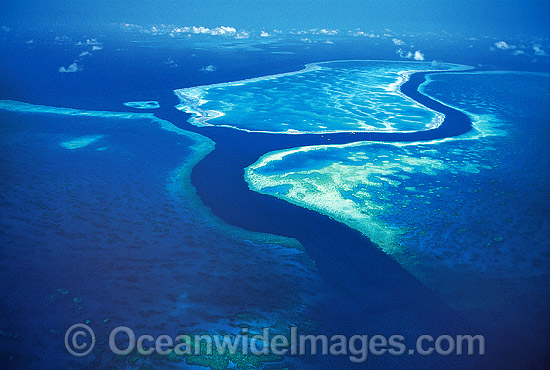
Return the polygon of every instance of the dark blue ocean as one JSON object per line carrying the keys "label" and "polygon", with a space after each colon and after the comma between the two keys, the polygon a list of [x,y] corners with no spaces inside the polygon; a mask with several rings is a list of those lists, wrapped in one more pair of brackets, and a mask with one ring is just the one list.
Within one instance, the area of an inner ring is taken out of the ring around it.
{"label": "dark blue ocean", "polygon": [[[487,353],[483,356],[370,355],[366,363],[352,364],[346,356],[291,356],[259,365],[253,361],[231,364],[202,362],[212,368],[267,369],[543,369],[548,362],[549,318],[549,271],[507,286],[505,296],[499,293],[499,306],[480,289],[468,296],[459,285],[475,286],[475,274],[458,277],[450,283],[476,305],[462,307],[450,303],[453,290],[438,291],[436,281],[427,284],[357,231],[318,212],[249,190],[243,170],[269,151],[326,143],[314,135],[276,135],[248,133],[231,129],[193,127],[187,121],[190,116],[174,108],[179,102],[173,90],[300,70],[305,64],[330,60],[397,60],[394,50],[352,39],[331,44],[316,43],[306,48],[298,42],[250,43],[173,40],[107,28],[98,34],[76,34],[57,29],[32,38],[23,32],[3,33],[0,42],[0,177],[0,279],[0,368],[13,369],[205,369],[202,363],[162,357],[114,356],[107,345],[110,330],[118,326],[130,327],[139,335],[198,333],[232,334],[247,326],[254,332],[266,326],[285,334],[295,325],[304,333],[332,335],[404,335],[410,348],[419,335],[485,335]],[[548,111],[550,96],[548,77],[513,80],[491,90],[487,87],[502,82],[441,74],[422,90],[438,101],[425,98],[415,91],[426,76],[420,74],[401,90],[433,109],[446,109],[447,125],[439,130],[407,136],[367,135],[361,140],[414,141],[431,140],[464,134],[472,124],[459,109],[475,114],[501,114],[500,120],[529,121],[515,126],[485,159],[498,157],[499,169],[482,179],[461,184],[465,193],[472,186],[490,190],[472,197],[492,206],[496,193],[530,186],[520,196],[499,201],[521,210],[526,201],[532,209],[511,222],[497,218],[489,222],[517,244],[518,260],[509,261],[511,271],[532,240],[541,251],[540,266],[547,267],[549,256],[547,236],[549,202]],[[505,56],[486,55],[475,49],[468,54],[449,51],[439,55],[446,62],[477,66],[481,57],[484,70],[549,72],[546,60],[535,64]],[[72,357],[64,347],[65,330],[77,322],[93,327],[97,340],[94,352],[83,358]],[[139,110],[122,105],[130,101],[159,101],[159,109]],[[467,243],[484,233],[481,227],[462,232],[460,243]],[[59,73],[60,66],[68,66],[77,59],[81,70],[74,73]],[[102,50],[92,51],[92,45],[74,45],[96,37]],[[483,150],[475,139],[460,150]],[[354,141],[348,135],[334,135],[336,144]],[[429,231],[435,236],[447,231],[437,223]],[[536,86],[538,99],[516,87],[527,89]],[[495,185],[490,176],[496,173],[502,185]],[[510,310],[502,310],[502,302],[509,300]],[[533,232],[524,225],[542,225]],[[397,215],[391,221],[406,222]]]}

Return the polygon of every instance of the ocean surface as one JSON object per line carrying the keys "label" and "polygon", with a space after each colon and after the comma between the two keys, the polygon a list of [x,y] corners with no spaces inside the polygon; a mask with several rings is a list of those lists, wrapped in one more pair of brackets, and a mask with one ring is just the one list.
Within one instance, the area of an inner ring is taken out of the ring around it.
{"label": "ocean surface", "polygon": [[[286,335],[291,325],[310,335],[404,334],[410,347],[419,335],[483,334],[487,344],[486,356],[370,356],[365,364],[352,364],[346,356],[308,356],[262,359],[244,358],[234,365],[241,369],[432,369],[543,368],[547,359],[550,249],[549,244],[549,150],[550,76],[543,65],[536,74],[519,70],[533,68],[501,58],[488,67],[466,70],[474,62],[467,57],[447,54],[444,63],[399,62],[383,48],[366,48],[358,41],[307,47],[292,42],[266,43],[169,40],[106,30],[96,41],[90,35],[60,34],[58,30],[27,43],[29,36],[1,34],[3,51],[0,96],[1,249],[0,270],[0,361],[7,369],[182,369],[229,368],[226,360],[114,356],[107,347],[108,332],[120,324],[150,335],[188,333],[237,334],[243,326],[258,334],[264,326]],[[95,352],[84,358],[73,358],[65,349],[63,339],[68,326],[81,322],[92,326],[98,339]],[[76,60],[82,70],[72,73],[58,72]]]}
{"label": "ocean surface", "polygon": [[193,115],[190,122],[198,126],[211,125],[235,128],[251,132],[292,133],[317,133],[368,131],[418,131],[439,126],[444,116],[428,109],[399,92],[399,87],[413,71],[438,70],[457,70],[471,68],[466,66],[438,63],[421,63],[350,61],[309,64],[301,71],[233,82],[177,90],[178,97],[183,101],[177,108]]}
{"label": "ocean surface", "polygon": [[[491,310],[516,308],[508,301],[521,302],[536,312],[540,302],[546,302],[547,285],[544,276],[548,268],[546,235],[550,232],[545,216],[548,212],[549,202],[541,200],[541,194],[548,194],[548,168],[550,153],[544,140],[549,134],[545,124],[549,113],[547,101],[550,75],[502,72],[477,72],[456,74],[431,74],[422,89],[424,93],[469,113],[474,123],[471,133],[456,138],[415,143],[380,143],[364,141],[341,145],[311,146],[269,153],[247,169],[246,177],[252,189],[328,215],[360,231],[427,285],[444,294],[454,305],[484,307],[491,300]],[[538,285],[538,295],[528,288],[531,284]]]}

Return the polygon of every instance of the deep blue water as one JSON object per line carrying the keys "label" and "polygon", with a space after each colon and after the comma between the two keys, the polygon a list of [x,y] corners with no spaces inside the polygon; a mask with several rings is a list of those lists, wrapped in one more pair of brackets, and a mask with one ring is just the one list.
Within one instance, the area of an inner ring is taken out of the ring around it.
{"label": "deep blue water", "polygon": [[[188,116],[172,108],[177,102],[173,89],[297,70],[308,62],[336,59],[386,59],[396,57],[385,51],[366,51],[354,43],[329,52],[318,47],[301,54],[285,55],[230,50],[210,50],[162,44],[146,47],[121,39],[108,39],[80,73],[60,74],[56,68],[68,65],[78,52],[70,45],[41,44],[30,47],[10,40],[1,41],[13,50],[4,56],[0,97],[35,104],[118,112],[139,112],[121,105],[127,101],[158,100],[162,107],[153,113],[183,128],[212,138],[217,148],[194,168],[191,179],[205,205],[226,222],[250,230],[298,238],[318,268],[312,272],[304,256],[293,258],[291,249],[274,244],[247,242],[243,236],[228,237],[226,232],[204,224],[197,206],[174,188],[173,173],[189,156],[190,139],[161,130],[148,120],[128,120],[1,112],[2,152],[2,216],[1,313],[0,360],[8,368],[81,368],[91,360],[74,360],[63,350],[62,332],[73,323],[90,319],[99,337],[120,323],[154,334],[201,328],[231,327],[231,317],[247,311],[282,322],[315,322],[316,333],[363,334],[402,334],[410,338],[420,335],[479,333],[486,334],[488,353],[485,357],[369,357],[369,368],[541,368],[547,355],[539,344],[544,332],[530,338],[510,321],[489,320],[454,310],[359,233],[324,216],[271,197],[251,192],[243,179],[243,169],[268,151],[296,146],[326,143],[326,139],[311,135],[283,136],[245,133],[224,129],[191,127],[186,121]],[[421,95],[416,89],[425,76],[417,73],[401,90],[426,106],[446,114],[448,124],[425,133],[354,135],[353,140],[417,141],[454,136],[468,132],[471,123],[466,115]],[[353,368],[345,358],[303,358],[296,368],[326,369]],[[87,135],[104,135],[83,149],[67,150],[59,144]],[[93,368],[104,368],[110,357],[97,354]],[[332,135],[331,143],[350,142],[349,134]],[[205,74],[198,69],[211,64],[218,66],[217,73]],[[171,57],[184,68],[172,68],[164,62]],[[449,62],[467,63],[469,58],[457,56]],[[520,348],[514,347],[518,333],[522,334]],[[305,304],[307,319],[296,307]],[[502,59],[499,66],[514,68]]]}
{"label": "deep blue water", "polygon": [[[548,293],[547,227],[548,223],[548,168],[550,153],[546,144],[548,108],[548,75],[519,73],[475,73],[429,75],[431,82],[423,87],[426,93],[469,112],[475,124],[469,134],[442,141],[420,141],[412,143],[360,142],[344,146],[321,146],[268,153],[246,171],[247,180],[253,189],[332,216],[363,232],[423,283],[444,297],[445,301],[460,310],[468,310],[472,317],[489,313],[501,321],[507,316],[526,329],[534,325],[540,334],[547,332],[544,323]],[[522,312],[521,322],[517,312]]]}

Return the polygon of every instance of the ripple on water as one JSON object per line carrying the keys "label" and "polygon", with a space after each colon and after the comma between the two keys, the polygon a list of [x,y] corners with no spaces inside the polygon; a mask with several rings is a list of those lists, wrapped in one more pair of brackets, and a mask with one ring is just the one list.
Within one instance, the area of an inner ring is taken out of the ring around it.
{"label": "ripple on water", "polygon": [[399,89],[413,71],[444,70],[460,70],[468,67],[451,64],[438,64],[415,62],[342,61],[311,64],[301,71],[263,77],[240,81],[175,90],[182,103],[177,108],[193,115],[188,121],[197,126],[210,125],[228,127],[246,131],[286,133],[293,134],[304,132],[315,133],[365,131],[395,131],[404,132],[430,129],[439,126],[443,119],[443,115],[425,107],[401,93]]}

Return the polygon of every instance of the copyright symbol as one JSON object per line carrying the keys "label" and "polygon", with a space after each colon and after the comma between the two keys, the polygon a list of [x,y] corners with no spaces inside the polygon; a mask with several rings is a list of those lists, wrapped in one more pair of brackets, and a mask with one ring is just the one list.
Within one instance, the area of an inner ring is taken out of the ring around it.
{"label": "copyright symbol", "polygon": [[94,349],[95,345],[96,338],[94,333],[92,329],[87,325],[79,323],[73,325],[67,330],[65,334],[64,341],[65,347],[69,354],[76,357],[82,357],[86,356]]}

